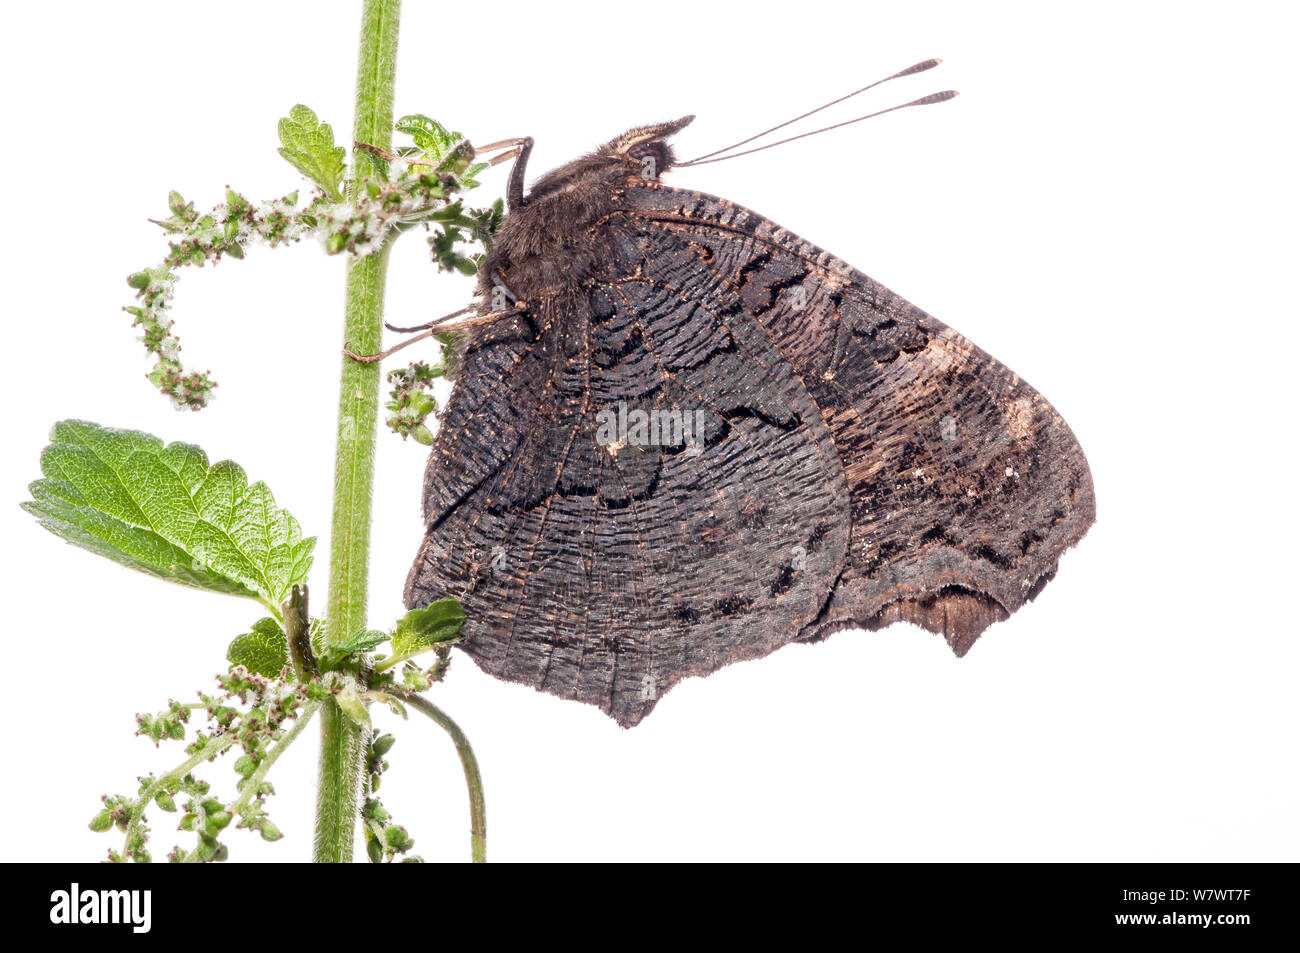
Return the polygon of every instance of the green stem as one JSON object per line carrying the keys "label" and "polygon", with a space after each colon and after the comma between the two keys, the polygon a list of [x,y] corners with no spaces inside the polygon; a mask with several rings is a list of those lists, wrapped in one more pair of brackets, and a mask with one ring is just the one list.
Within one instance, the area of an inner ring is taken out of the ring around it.
{"label": "green stem", "polygon": [[402,695],[402,701],[428,717],[445,730],[451,738],[461,760],[469,795],[471,823],[471,856],[474,863],[486,863],[486,813],[484,791],[477,760],[467,737],[455,722],[439,708],[420,695],[411,694]]}
{"label": "green stem", "polygon": [[[343,357],[340,384],[326,638],[327,644],[337,645],[364,626],[373,488],[374,456],[379,403],[380,365],[362,364]],[[331,700],[322,707],[320,760],[314,855],[317,862],[349,862],[352,858],[364,748],[361,729]],[[393,100],[401,0],[364,0],[354,115],[354,140],[384,149],[392,147]],[[348,273],[343,346],[359,354],[376,353],[380,348],[388,248],[351,261]],[[353,149],[354,175],[375,172],[369,153]]]}

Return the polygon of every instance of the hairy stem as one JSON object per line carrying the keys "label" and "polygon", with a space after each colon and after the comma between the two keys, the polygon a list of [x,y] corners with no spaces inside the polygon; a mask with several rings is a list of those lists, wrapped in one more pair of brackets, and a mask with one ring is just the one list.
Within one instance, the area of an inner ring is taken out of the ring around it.
{"label": "hairy stem", "polygon": [[446,731],[455,745],[462,764],[469,794],[471,827],[471,856],[474,863],[486,863],[486,813],[484,791],[477,760],[468,739],[456,723],[438,707],[419,695],[412,693],[403,696],[403,701],[432,720]]}
{"label": "hairy stem", "polygon": [[[326,643],[335,646],[364,625],[380,380],[379,364],[362,364],[343,357],[342,361],[335,468]],[[322,707],[320,761],[314,856],[317,862],[348,862],[352,859],[364,747],[361,729],[331,700]],[[392,146],[393,100],[401,0],[364,0],[363,6],[354,119],[354,140],[387,150]],[[351,261],[348,273],[343,347],[358,353],[374,353],[380,347],[388,246],[378,252]],[[364,150],[353,149],[354,175],[373,173],[372,156]]]}

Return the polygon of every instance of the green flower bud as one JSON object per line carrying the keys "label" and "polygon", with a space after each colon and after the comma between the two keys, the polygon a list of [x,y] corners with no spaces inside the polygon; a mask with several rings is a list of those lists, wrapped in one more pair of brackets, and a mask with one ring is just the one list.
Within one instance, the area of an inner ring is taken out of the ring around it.
{"label": "green flower bud", "polygon": [[395,851],[404,851],[409,849],[413,846],[414,841],[403,827],[397,826],[386,828],[385,835],[385,840],[389,848]]}
{"label": "green flower bud", "polygon": [[352,721],[364,727],[369,727],[370,719],[365,703],[354,690],[347,689],[335,695],[335,700],[339,707]]}

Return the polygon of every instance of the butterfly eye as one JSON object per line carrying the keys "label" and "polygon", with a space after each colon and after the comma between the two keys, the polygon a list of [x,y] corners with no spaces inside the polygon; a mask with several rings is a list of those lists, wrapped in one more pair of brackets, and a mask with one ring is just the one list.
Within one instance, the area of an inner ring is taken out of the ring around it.
{"label": "butterfly eye", "polygon": [[657,179],[661,173],[667,169],[672,162],[671,154],[666,144],[660,140],[656,140],[635,145],[627,150],[626,155],[637,164],[642,178],[646,180]]}

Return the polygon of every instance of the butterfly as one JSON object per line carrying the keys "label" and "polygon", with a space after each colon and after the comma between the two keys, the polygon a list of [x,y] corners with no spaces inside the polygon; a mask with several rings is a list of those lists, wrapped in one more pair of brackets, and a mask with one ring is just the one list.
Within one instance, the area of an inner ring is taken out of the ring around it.
{"label": "butterfly", "polygon": [[845,629],[878,629],[903,620],[942,634],[958,657],[989,627],[1036,597],[1094,520],[1094,492],[1087,460],[1066,422],[1036,390],[961,335],[826,251],[739,204],[662,182],[677,161],[667,139],[690,122],[690,118],[632,129],[522,189],[530,140],[522,140],[508,190],[509,209],[480,271],[481,310],[498,316],[461,334],[457,376],[431,452],[423,489],[424,536],[403,592],[409,609],[452,595],[466,610],[461,648],[495,677],[596,706],[627,728],[640,722],[679,681]]}

